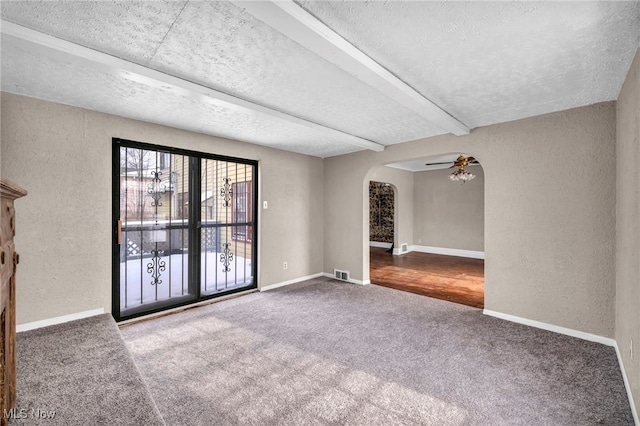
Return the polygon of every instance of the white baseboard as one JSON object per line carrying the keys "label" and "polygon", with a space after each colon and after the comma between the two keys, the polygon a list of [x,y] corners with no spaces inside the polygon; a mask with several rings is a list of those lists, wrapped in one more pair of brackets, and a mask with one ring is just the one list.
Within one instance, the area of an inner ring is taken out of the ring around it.
{"label": "white baseboard", "polygon": [[634,419],[635,425],[640,426],[640,419],[637,412],[632,393],[631,388],[624,366],[621,354],[617,342],[615,342],[614,348],[615,346],[616,353],[622,374],[625,387],[631,407],[632,414]]}
{"label": "white baseboard", "polygon": [[[316,278],[321,277],[335,278],[333,274],[324,272],[325,273],[318,273],[290,280],[263,286],[258,289],[260,292],[272,290],[281,287],[312,279]],[[370,284],[370,280],[362,281],[354,279],[349,279],[348,282],[356,284],[363,285]]]}
{"label": "white baseboard", "polygon": [[52,325],[59,324],[75,320],[89,317],[99,315],[104,313],[104,308],[99,308],[101,309],[96,309],[62,316],[18,325],[16,327],[16,331],[19,332],[31,330],[40,328]]}
{"label": "white baseboard", "polygon": [[616,343],[614,339],[563,327],[538,321],[489,310],[484,309],[483,314],[491,316],[512,322],[518,323],[549,331],[574,337],[614,347]]}
{"label": "white baseboard", "polygon": [[537,321],[498,312],[484,309],[483,314],[509,321],[570,336],[593,342],[600,343],[605,345],[614,347],[616,352],[624,383],[630,404],[635,424],[640,426],[640,422],[627,376],[625,370],[620,351],[616,340],[609,338],[589,333]]}
{"label": "white baseboard", "polygon": [[417,245],[409,245],[409,251],[413,251],[427,253],[445,255],[461,257],[473,258],[478,259],[484,259],[484,252],[480,251],[465,250],[459,249],[454,249],[437,247]]}
{"label": "white baseboard", "polygon": [[[362,285],[366,285],[371,284],[371,281],[369,280],[359,280],[351,278],[347,281],[345,281],[353,284]],[[335,276],[331,273],[326,273],[326,272],[322,274],[322,275],[329,278],[334,278],[335,280]]]}
{"label": "white baseboard", "polygon": [[392,246],[392,243],[383,242],[371,241],[370,240],[369,245],[370,247],[389,248]]}
{"label": "white baseboard", "polygon": [[[407,243],[401,243],[399,247],[394,247],[393,251],[393,255],[401,255],[406,254],[412,251],[411,246]],[[405,249],[404,251],[402,250]]]}
{"label": "white baseboard", "polygon": [[310,275],[290,280],[264,286],[259,288],[260,292],[264,291],[268,291],[276,288],[293,284],[303,281],[320,277],[326,275],[323,273],[319,273]]}

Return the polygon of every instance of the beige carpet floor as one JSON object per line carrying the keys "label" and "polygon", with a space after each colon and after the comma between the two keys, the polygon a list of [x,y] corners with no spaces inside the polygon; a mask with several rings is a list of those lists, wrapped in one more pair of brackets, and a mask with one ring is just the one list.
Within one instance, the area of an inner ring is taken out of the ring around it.
{"label": "beige carpet floor", "polygon": [[566,425],[633,425],[633,419],[614,348],[484,316],[479,309],[377,286],[359,286],[322,278],[263,293],[256,293],[125,327],[120,330],[167,425]]}

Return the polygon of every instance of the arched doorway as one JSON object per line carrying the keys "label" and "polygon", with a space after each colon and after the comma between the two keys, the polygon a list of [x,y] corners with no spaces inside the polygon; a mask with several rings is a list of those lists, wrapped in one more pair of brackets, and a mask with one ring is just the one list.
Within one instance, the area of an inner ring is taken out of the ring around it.
{"label": "arched doorway", "polygon": [[[381,285],[480,308],[484,307],[484,171],[478,162],[464,165],[465,179],[456,181],[450,179],[452,171],[460,171],[459,167],[450,168],[460,154],[447,154],[416,159],[409,162],[395,163],[374,171],[370,179],[383,175],[391,182],[402,180],[411,184],[400,185],[395,196],[405,213],[403,223],[395,224],[403,236],[401,242],[396,238],[394,255],[384,253],[372,244],[369,250],[369,273],[371,283]],[[369,215],[375,215],[376,207],[370,199]],[[435,167],[423,167],[431,163],[437,163]]]}

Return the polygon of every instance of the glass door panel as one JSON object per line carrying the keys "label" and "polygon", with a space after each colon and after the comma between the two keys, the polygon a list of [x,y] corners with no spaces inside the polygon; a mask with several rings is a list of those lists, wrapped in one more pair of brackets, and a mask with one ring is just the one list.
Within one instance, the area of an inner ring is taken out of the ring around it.
{"label": "glass door panel", "polygon": [[201,192],[202,196],[201,215],[201,290],[203,294],[212,294],[252,286],[254,282],[253,278],[253,166],[245,164],[211,159],[201,159]]}
{"label": "glass door panel", "polygon": [[153,150],[122,146],[120,150],[120,225],[121,229],[119,294],[121,315],[125,316],[154,308],[176,304],[197,296],[193,286],[189,286],[189,157]]}

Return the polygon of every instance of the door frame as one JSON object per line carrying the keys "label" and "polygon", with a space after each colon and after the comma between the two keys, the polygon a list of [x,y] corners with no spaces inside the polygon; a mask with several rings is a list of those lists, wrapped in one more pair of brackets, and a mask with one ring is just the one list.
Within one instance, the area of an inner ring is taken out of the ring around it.
{"label": "door frame", "polygon": [[[184,306],[200,303],[204,301],[258,288],[258,228],[259,224],[258,207],[258,161],[179,148],[159,145],[113,137],[112,142],[112,275],[111,283],[112,307],[112,315],[117,322],[123,321]],[[198,164],[195,169],[190,167],[188,179],[189,185],[189,200],[191,205],[198,205],[201,198],[200,165],[202,159],[216,160],[220,161],[243,164],[253,167],[252,180],[252,242],[251,265],[253,280],[252,285],[217,293],[203,295],[201,291],[201,273],[200,269],[201,241],[201,228],[200,208],[189,209],[189,257],[188,285],[193,285],[196,290],[195,298],[166,306],[153,307],[143,312],[122,315],[120,307],[120,244],[119,239],[121,232],[119,225],[120,213],[120,149],[124,146],[136,149],[142,149],[165,152],[189,157],[189,163]],[[198,161],[192,161],[195,157]]]}

